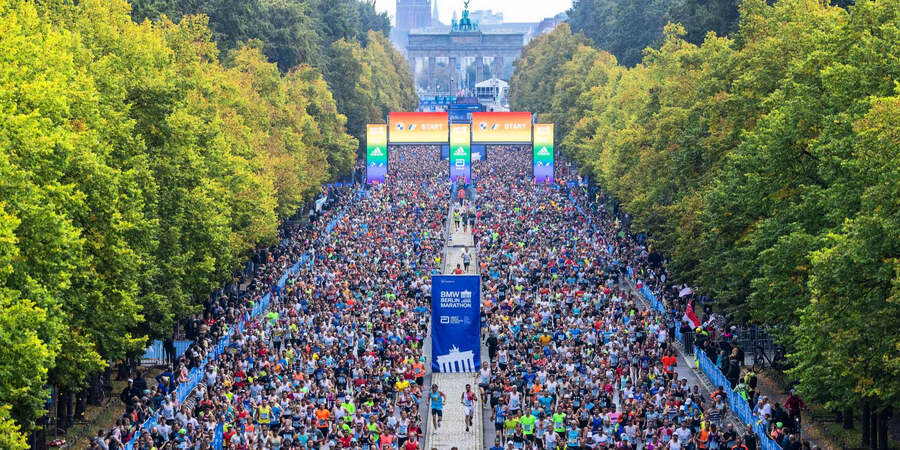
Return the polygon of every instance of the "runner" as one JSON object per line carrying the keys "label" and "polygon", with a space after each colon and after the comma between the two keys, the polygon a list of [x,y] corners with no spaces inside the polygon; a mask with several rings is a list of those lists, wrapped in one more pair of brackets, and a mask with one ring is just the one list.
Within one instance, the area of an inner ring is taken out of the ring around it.
{"label": "runner", "polygon": [[477,401],[477,394],[471,391],[471,385],[467,384],[464,391],[461,395],[460,401],[463,406],[465,416],[466,432],[469,432],[472,425],[472,421],[474,412],[475,404]]}
{"label": "runner", "polygon": [[438,390],[437,384],[433,384],[429,395],[431,412],[431,416],[434,428],[434,432],[435,434],[440,427],[443,416],[443,403],[446,399],[446,395],[442,392]]}

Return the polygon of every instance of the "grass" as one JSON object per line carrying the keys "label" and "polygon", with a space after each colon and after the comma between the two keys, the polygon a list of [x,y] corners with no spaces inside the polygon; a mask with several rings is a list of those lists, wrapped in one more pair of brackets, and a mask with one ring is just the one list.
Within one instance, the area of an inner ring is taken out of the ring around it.
{"label": "grass", "polygon": [[[66,443],[60,449],[73,450],[84,450],[90,446],[90,439],[97,435],[98,430],[108,430],[114,426],[117,419],[121,417],[125,410],[125,405],[119,400],[119,395],[126,386],[128,381],[120,381],[112,380],[112,398],[99,405],[88,405],[82,420],[76,420],[74,425],[69,428],[65,434],[55,434],[48,431],[47,442],[57,439],[65,439]],[[150,386],[154,385],[153,377],[163,370],[157,368],[143,368],[145,378]]]}
{"label": "grass", "polygon": [[[818,421],[816,422],[821,428],[826,439],[831,442],[834,448],[863,448],[861,444],[862,440],[862,436],[861,427],[862,423],[857,411],[854,411],[853,429],[844,429],[842,423],[838,423],[833,421]],[[830,411],[824,409],[821,405],[815,404],[808,405],[811,415],[832,415]],[[900,442],[895,439],[888,432],[888,448],[892,449],[896,449],[900,448]]]}
{"label": "grass", "polygon": [[[860,411],[854,410],[854,429],[844,429],[843,424],[830,420],[821,420],[815,418],[830,418],[834,416],[831,410],[826,409],[823,405],[812,402],[806,402],[808,409],[803,415],[803,438],[808,439],[825,449],[855,449],[866,448],[861,445],[862,437],[861,428]],[[781,403],[787,389],[788,383],[783,373],[769,369],[760,374],[760,386],[767,385],[770,398],[775,397]],[[888,432],[888,449],[900,449],[900,442]]]}

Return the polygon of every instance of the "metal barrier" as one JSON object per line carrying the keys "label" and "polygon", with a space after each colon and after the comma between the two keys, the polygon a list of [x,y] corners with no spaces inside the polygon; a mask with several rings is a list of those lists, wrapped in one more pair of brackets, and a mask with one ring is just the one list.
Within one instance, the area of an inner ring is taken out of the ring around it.
{"label": "metal barrier", "polygon": [[[244,323],[250,319],[258,316],[267,309],[271,302],[271,294],[267,294],[253,307],[250,317],[246,317],[228,331],[220,340],[198,367],[193,368],[189,373],[186,381],[177,386],[175,392],[177,403],[181,404],[202,380],[202,371],[210,361],[214,361],[225,352],[230,343],[231,336],[236,332],[242,332],[244,328]],[[133,450],[134,444],[139,438],[142,431],[149,430],[158,424],[158,412],[146,420],[136,432],[125,446],[125,450]],[[280,289],[284,287],[288,278],[299,270],[300,261],[298,260],[294,265],[288,268],[279,280],[276,287]],[[219,442],[217,449],[221,449],[221,442]],[[220,422],[219,427],[223,426]]]}
{"label": "metal barrier", "polygon": [[[744,398],[732,389],[729,381],[700,348],[694,346],[694,354],[699,368],[709,379],[714,385],[725,387],[730,408],[743,423],[751,425],[759,440],[762,450],[781,450],[781,446],[770,438],[766,429],[761,424],[759,418],[754,415],[750,406]],[[663,314],[668,313],[665,307],[659,299],[644,285],[641,289],[642,295],[646,298],[653,308]],[[678,326],[675,326],[675,338],[683,342],[683,337]]]}
{"label": "metal barrier", "polygon": [[214,437],[212,443],[212,447],[216,450],[222,450],[223,446],[224,438],[224,427],[223,423],[219,422],[216,428],[214,433]]}
{"label": "metal barrier", "polygon": [[[142,364],[161,364],[166,362],[166,358],[163,340],[153,340],[141,358]],[[174,340],[175,354],[176,359],[185,353],[186,349],[194,342],[187,340]]]}
{"label": "metal barrier", "polygon": [[[752,409],[744,398],[732,389],[727,389],[729,405],[734,413],[739,417],[741,421],[752,426],[756,435],[760,438],[759,441],[763,450],[780,450],[780,445],[770,438],[766,429],[762,425],[759,418],[752,413]],[[695,346],[695,354],[698,361],[700,369],[717,385],[730,387],[730,383],[703,351]]]}

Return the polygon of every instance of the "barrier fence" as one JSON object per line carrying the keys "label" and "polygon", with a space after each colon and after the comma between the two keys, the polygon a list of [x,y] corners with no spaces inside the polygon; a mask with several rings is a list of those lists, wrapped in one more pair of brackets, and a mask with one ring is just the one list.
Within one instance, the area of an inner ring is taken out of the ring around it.
{"label": "barrier fence", "polygon": [[[709,379],[716,386],[726,387],[729,406],[738,418],[745,424],[750,425],[757,436],[762,450],[781,450],[780,445],[770,438],[768,432],[762,424],[760,418],[754,415],[750,406],[742,396],[731,388],[731,384],[722,373],[700,348],[694,346],[693,350],[698,367]],[[648,301],[652,308],[668,318],[668,311],[665,306],[649,288],[642,283],[640,291],[644,298]],[[678,326],[674,326],[674,337],[682,343],[684,338]],[[582,214],[582,209],[576,203],[574,197],[570,191],[569,199]],[[629,265],[626,269],[629,277],[633,279],[634,275],[634,269]],[[611,255],[614,249],[613,245],[609,244],[608,250]],[[574,185],[570,181],[567,187],[571,189]]]}
{"label": "barrier fence", "polygon": [[[141,358],[142,363],[160,363],[165,362],[166,358],[163,340],[154,340],[151,344],[145,351]],[[174,342],[175,352],[174,356],[176,359],[185,353],[186,349],[194,342],[189,340],[178,340]]]}
{"label": "barrier fence", "polygon": [[[261,298],[253,307],[251,313],[229,329],[198,367],[193,368],[189,373],[186,381],[181,383],[176,387],[175,394],[178,404],[182,404],[201,381],[203,371],[209,362],[213,362],[225,352],[235,331],[242,332],[244,328],[244,323],[259,315],[268,308],[271,302],[271,291]],[[158,424],[160,414],[156,413],[146,420],[136,432],[125,446],[125,450],[133,450],[134,444],[140,437],[141,433],[149,430]],[[286,270],[272,290],[274,292],[282,292],[288,278],[299,270],[300,264],[299,259],[295,264]],[[221,450],[223,445],[222,436],[223,423],[218,423],[213,444],[214,449]]]}
{"label": "barrier fence", "polygon": [[[726,387],[729,406],[738,418],[745,424],[751,425],[758,438],[762,450],[781,450],[780,445],[770,438],[768,432],[762,424],[760,418],[754,415],[750,406],[742,396],[731,388],[731,384],[722,373],[700,348],[694,346],[693,350],[698,367],[709,379],[716,386]],[[667,314],[666,308],[645,285],[640,290],[642,294],[648,301],[653,309],[663,314]],[[678,326],[674,326],[675,338],[683,342],[683,337]],[[630,266],[628,270],[630,276],[634,273]]]}

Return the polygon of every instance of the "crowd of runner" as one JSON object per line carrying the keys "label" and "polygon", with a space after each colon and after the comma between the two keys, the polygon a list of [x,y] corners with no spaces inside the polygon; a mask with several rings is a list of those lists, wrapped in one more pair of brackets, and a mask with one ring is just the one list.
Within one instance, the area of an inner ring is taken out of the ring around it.
{"label": "crowd of runner", "polygon": [[[389,152],[389,182],[359,192],[359,186],[329,191],[332,206],[306,228],[295,229],[270,255],[251,281],[211,299],[197,327],[197,345],[149,384],[140,377],[122,393],[129,407],[117,426],[93,439],[94,448],[121,448],[151,414],[160,413],[159,423],[132,442],[135,449],[211,449],[219,427],[224,448],[273,450],[303,448],[418,449],[423,428],[419,405],[436,401],[422,385],[428,362],[422,350],[428,327],[431,275],[440,269],[448,204],[455,199],[463,205],[453,224],[474,232],[482,284],[484,338],[489,358],[478,375],[478,386],[466,405],[482,404],[497,432],[485,439],[496,448],[541,449],[757,449],[756,435],[728,422],[725,390],[705,392],[677,376],[678,360],[672,334],[678,321],[645,307],[629,281],[626,266],[639,278],[665,284],[647,249],[629,234],[627,219],[611,213],[601,193],[566,185],[578,177],[567,163],[557,161],[555,184],[535,185],[531,179],[530,150],[508,147],[492,147],[485,162],[475,162],[475,202],[470,203],[464,190],[453,190],[446,179],[447,164],[433,147],[398,147]],[[228,351],[204,368],[203,381],[184,404],[176,403],[173,392],[231,325],[244,322],[244,331],[233,336]],[[306,261],[282,289],[274,287],[280,275],[304,254]],[[265,293],[272,293],[271,307],[265,314],[251,319],[249,312]],[[468,269],[472,256],[448,263]]]}
{"label": "crowd of runner", "polygon": [[[142,378],[123,392],[129,408],[116,427],[92,440],[93,447],[118,449],[152,413],[160,413],[159,423],[133,441],[134,449],[164,449],[211,448],[221,422],[223,447],[239,449],[349,448],[372,449],[418,449],[422,425],[418,408],[426,365],[422,345],[427,333],[430,277],[440,264],[444,224],[449,197],[445,163],[441,163],[436,148],[408,147],[390,152],[391,173],[388,182],[359,193],[358,186],[332,193],[334,206],[309,228],[290,235],[288,248],[262,268],[250,284],[235,295],[221,294],[204,319],[194,355],[186,354],[148,385]],[[175,402],[174,389],[232,323],[245,322],[243,332],[234,334],[227,352],[204,368],[203,381],[183,405]],[[289,277],[283,289],[274,288],[278,277],[305,253],[309,257],[295,276]],[[252,304],[271,291],[272,299],[269,311],[250,320]],[[329,233],[325,227],[335,218],[340,218]]]}
{"label": "crowd of runner", "polygon": [[478,378],[482,398],[495,425],[494,448],[559,449],[678,449],[757,448],[754,434],[726,424],[727,402],[724,390],[706,393],[675,374],[677,361],[668,320],[655,311],[641,305],[630,283],[625,283],[626,267],[646,264],[646,252],[628,233],[625,225],[590,199],[582,187],[568,188],[566,182],[578,179],[568,165],[557,162],[557,183],[540,186],[533,184],[528,150],[512,148],[490,150],[487,161],[476,163],[478,225],[475,229],[482,280],[483,309],[490,365],[483,366]]}

